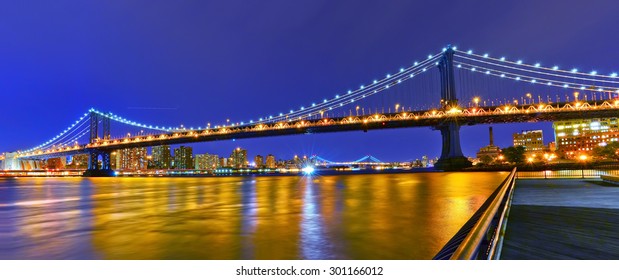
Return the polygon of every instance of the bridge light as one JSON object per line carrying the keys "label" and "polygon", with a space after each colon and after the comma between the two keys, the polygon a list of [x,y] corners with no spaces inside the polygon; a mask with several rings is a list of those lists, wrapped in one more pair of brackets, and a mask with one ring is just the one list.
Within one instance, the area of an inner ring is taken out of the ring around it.
{"label": "bridge light", "polygon": [[336,95],[335,97],[336,99],[339,98],[339,95]]}
{"label": "bridge light", "polygon": [[563,84],[565,85],[562,87],[566,88],[570,85],[567,84]]}
{"label": "bridge light", "polygon": [[419,64],[416,60],[414,63],[414,66],[417,66]]}
{"label": "bridge light", "polygon": [[519,81],[520,79],[520,77],[516,77],[516,80]]}
{"label": "bridge light", "polygon": [[581,90],[585,90],[586,89],[585,86],[581,86],[580,88]]}
{"label": "bridge light", "polygon": [[431,59],[433,56],[432,55],[428,55],[428,59]]}
{"label": "bridge light", "polygon": [[536,63],[534,66],[537,68],[538,68],[542,65],[540,63]]}
{"label": "bridge light", "polygon": [[460,68],[463,66],[460,64],[458,64],[457,67]]}
{"label": "bridge light", "polygon": [[400,79],[399,78],[398,83],[401,83],[403,81]]}
{"label": "bridge light", "polygon": [[444,53],[447,49],[448,48],[443,48],[442,50]]}
{"label": "bridge light", "polygon": [[472,50],[468,50],[467,53],[468,55],[469,53],[469,55],[473,53],[473,51]]}
{"label": "bridge light", "polygon": [[552,68],[553,70],[557,70],[560,68],[557,66],[553,66]]}
{"label": "bridge light", "polygon": [[537,80],[533,79],[532,78],[531,83],[536,83],[536,81]]}
{"label": "bridge light", "polygon": [[504,78],[505,76],[505,74],[501,74],[501,78]]}
{"label": "bridge light", "polygon": [[596,75],[597,73],[597,71],[593,70],[595,71],[590,72],[591,75]]}
{"label": "bridge light", "polygon": [[386,78],[390,78],[391,76],[392,75],[388,74],[387,73]]}
{"label": "bridge light", "polygon": [[421,70],[425,72],[425,71],[428,69],[424,68]]}
{"label": "bridge light", "polygon": [[375,80],[374,79],[373,84],[375,84],[379,81]]}
{"label": "bridge light", "polygon": [[484,73],[486,74],[490,74],[490,71],[488,70]]}
{"label": "bridge light", "polygon": [[301,110],[304,110],[304,107],[302,105]]}
{"label": "bridge light", "polygon": [[290,110],[290,113],[293,113],[293,110]]}
{"label": "bridge light", "polygon": [[488,54],[486,52],[483,56],[484,58],[488,58]]}
{"label": "bridge light", "polygon": [[476,71],[476,69],[474,66],[472,69],[471,67],[471,71],[474,71],[472,72]]}
{"label": "bridge light", "polygon": [[571,71],[573,73],[575,73],[579,70],[577,68],[573,68]]}
{"label": "bridge light", "polygon": [[521,64],[524,62],[522,60],[518,60],[517,63],[517,64]]}
{"label": "bridge light", "polygon": [[617,77],[617,73],[613,73],[609,76],[613,77]]}
{"label": "bridge light", "polygon": [[360,89],[364,89],[364,85],[362,85],[361,84]]}
{"label": "bridge light", "polygon": [[348,90],[348,94],[351,94],[353,92],[350,90]]}
{"label": "bridge light", "polygon": [[409,78],[413,78],[414,76],[414,74],[410,74]]}
{"label": "bridge light", "polygon": [[500,60],[501,61],[505,61],[505,57],[501,57]]}
{"label": "bridge light", "polygon": [[327,101],[327,99],[325,99],[324,98],[323,103],[326,103]]}
{"label": "bridge light", "polygon": [[548,82],[547,85],[551,86],[552,84],[552,82]]}
{"label": "bridge light", "polygon": [[404,70],[404,68],[400,68],[400,72],[403,72]]}

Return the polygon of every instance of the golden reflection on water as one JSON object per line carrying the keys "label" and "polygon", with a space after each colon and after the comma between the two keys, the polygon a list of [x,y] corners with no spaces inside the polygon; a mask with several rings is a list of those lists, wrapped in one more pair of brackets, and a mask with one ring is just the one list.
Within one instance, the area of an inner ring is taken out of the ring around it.
{"label": "golden reflection on water", "polygon": [[0,247],[0,259],[275,259],[430,259],[447,242],[505,177],[507,173],[438,173],[356,175],[304,177],[288,176],[266,177],[168,178],[24,178],[0,182],[0,211],[5,212],[3,220],[8,226],[0,232],[0,244],[13,244]]}

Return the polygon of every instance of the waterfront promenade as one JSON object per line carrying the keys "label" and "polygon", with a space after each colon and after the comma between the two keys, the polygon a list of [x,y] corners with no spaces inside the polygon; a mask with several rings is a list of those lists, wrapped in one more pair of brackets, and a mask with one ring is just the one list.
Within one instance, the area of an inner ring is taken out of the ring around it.
{"label": "waterfront promenade", "polygon": [[606,183],[599,179],[517,179],[505,237],[501,259],[588,259],[592,260],[607,259],[619,259],[619,190],[619,186]]}

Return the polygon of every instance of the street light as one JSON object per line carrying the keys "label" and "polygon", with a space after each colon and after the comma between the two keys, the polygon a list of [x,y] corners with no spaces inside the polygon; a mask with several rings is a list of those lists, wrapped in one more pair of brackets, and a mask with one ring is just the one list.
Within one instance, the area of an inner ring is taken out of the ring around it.
{"label": "street light", "polygon": [[358,117],[358,112],[360,108],[359,106],[356,106],[356,114]]}
{"label": "street light", "polygon": [[473,100],[474,104],[475,102],[475,107],[478,107],[480,99],[479,97],[474,97]]}
{"label": "street light", "polygon": [[529,98],[529,104],[533,103],[532,102],[532,94],[530,93],[526,93],[526,97]]}
{"label": "street light", "polygon": [[581,176],[584,180],[584,170],[586,161],[588,158],[586,154],[581,154],[578,159],[581,161]]}
{"label": "street light", "polygon": [[578,101],[579,92],[574,92],[575,101]]}
{"label": "street light", "polygon": [[395,107],[395,113],[399,112],[398,111],[399,106],[400,108],[400,104],[396,104]]}

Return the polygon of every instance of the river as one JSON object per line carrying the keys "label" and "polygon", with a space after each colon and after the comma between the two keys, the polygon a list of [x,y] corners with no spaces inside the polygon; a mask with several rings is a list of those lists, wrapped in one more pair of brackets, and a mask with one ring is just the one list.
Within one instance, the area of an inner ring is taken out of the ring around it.
{"label": "river", "polygon": [[425,173],[312,176],[199,177],[179,178],[161,177],[111,178],[0,178],[0,259],[431,259],[479,207],[509,173],[505,172],[431,172]]}

